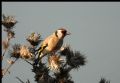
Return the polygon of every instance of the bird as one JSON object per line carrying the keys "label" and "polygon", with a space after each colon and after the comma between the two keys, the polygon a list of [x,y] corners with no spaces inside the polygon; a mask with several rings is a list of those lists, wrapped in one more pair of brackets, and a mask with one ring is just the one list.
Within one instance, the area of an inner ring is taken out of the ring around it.
{"label": "bird", "polygon": [[38,53],[38,57],[35,62],[37,65],[38,63],[41,59],[43,57],[47,54],[52,53],[54,54],[56,52],[62,47],[64,38],[66,35],[70,35],[71,33],[66,30],[67,29],[60,27],[62,28],[60,28],[55,31],[50,35],[44,39],[40,47],[36,50]]}

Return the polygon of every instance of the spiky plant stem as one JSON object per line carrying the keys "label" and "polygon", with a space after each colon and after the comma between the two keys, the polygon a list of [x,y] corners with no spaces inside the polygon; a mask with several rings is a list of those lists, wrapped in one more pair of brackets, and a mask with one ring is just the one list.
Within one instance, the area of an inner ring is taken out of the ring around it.
{"label": "spiky plant stem", "polygon": [[13,64],[11,64],[7,67],[3,73],[2,77],[3,79],[3,77],[8,71],[12,66],[19,58],[16,58]]}

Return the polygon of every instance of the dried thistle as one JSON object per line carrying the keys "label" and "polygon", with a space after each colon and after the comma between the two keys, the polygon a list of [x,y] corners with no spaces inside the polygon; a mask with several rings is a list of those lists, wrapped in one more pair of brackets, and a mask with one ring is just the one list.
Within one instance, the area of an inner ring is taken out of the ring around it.
{"label": "dried thistle", "polygon": [[56,55],[51,55],[53,56],[49,56],[48,62],[49,66],[49,69],[54,71],[55,72],[59,72],[60,67],[62,62],[63,62],[63,60],[60,56]]}
{"label": "dried thistle", "polygon": [[111,82],[105,79],[106,78],[101,78],[100,82],[98,83],[109,83]]}
{"label": "dried thistle", "polygon": [[72,55],[70,53],[71,49],[69,45],[65,45],[67,46],[63,46],[60,50],[60,54],[64,56],[68,55]]}
{"label": "dried thistle", "polygon": [[12,60],[7,60],[8,64],[14,64],[14,61]]}
{"label": "dried thistle", "polygon": [[7,35],[9,39],[14,38],[15,38],[15,34],[13,30],[12,32],[11,30],[7,32]]}
{"label": "dried thistle", "polygon": [[17,22],[15,19],[15,17],[11,16],[5,16],[3,13],[3,18],[2,25],[8,30],[12,29],[13,27]]}
{"label": "dried thistle", "polygon": [[9,45],[8,38],[7,40],[3,40],[2,45],[3,45],[3,49],[6,50],[8,49]]}
{"label": "dried thistle", "polygon": [[22,45],[18,44],[14,44],[12,47],[12,50],[9,50],[10,56],[15,58],[19,58],[20,56],[20,46]]}
{"label": "dried thistle", "polygon": [[35,46],[39,44],[42,40],[40,39],[41,35],[39,34],[35,34],[35,32],[32,32],[34,33],[30,33],[32,34],[28,36],[29,37],[25,39],[32,45]]}
{"label": "dried thistle", "polygon": [[24,45],[20,47],[20,56],[25,59],[29,59],[33,57],[33,54],[30,52],[28,47]]}
{"label": "dried thistle", "polygon": [[73,68],[77,68],[81,66],[85,65],[86,61],[85,59],[86,59],[84,55],[82,55],[79,51],[75,51],[75,52],[72,50],[71,50],[70,46],[67,46],[63,48],[65,49],[61,51],[60,54],[66,56],[67,62],[67,64],[71,66]]}
{"label": "dried thistle", "polygon": [[7,70],[6,72],[6,69],[2,69],[2,73],[1,71],[2,75],[2,78],[6,73],[10,74],[10,71]]}
{"label": "dried thistle", "polygon": [[70,57],[67,57],[68,60],[67,61],[68,65],[72,66],[73,68],[77,68],[81,66],[85,65],[85,61],[86,63],[85,58],[79,51],[76,51],[73,53],[74,55]]}
{"label": "dried thistle", "polygon": [[[35,80],[36,82],[37,80],[37,83],[48,83],[47,80],[49,77],[50,79],[49,73],[48,75],[49,71],[48,68],[44,65],[46,64],[40,63],[39,62],[39,66],[35,66],[33,65],[32,73],[33,71],[35,74],[35,78],[34,76]],[[46,78],[46,79],[45,80],[45,78]],[[43,82],[43,81],[44,81],[45,82]]]}
{"label": "dried thistle", "polygon": [[72,68],[68,67],[64,68],[62,67],[61,66],[60,71],[59,73],[54,73],[55,77],[57,82],[55,83],[74,83],[71,79],[71,77],[69,73],[70,72]]}

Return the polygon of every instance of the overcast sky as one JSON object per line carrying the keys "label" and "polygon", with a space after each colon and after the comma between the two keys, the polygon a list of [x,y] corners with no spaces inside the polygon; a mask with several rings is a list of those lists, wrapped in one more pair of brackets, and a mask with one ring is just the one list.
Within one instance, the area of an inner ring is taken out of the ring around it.
{"label": "overcast sky", "polygon": [[[111,81],[111,83],[119,83],[120,81],[120,2],[2,2],[2,12],[6,15],[11,15],[15,16],[18,21],[17,25],[16,23],[16,28],[14,28],[16,38],[11,41],[11,44],[18,43],[22,44],[26,44],[28,42],[24,39],[29,34],[34,31],[42,34],[42,38],[44,38],[51,34],[53,32],[60,27],[64,26],[67,27],[67,30],[72,33],[70,36],[65,37],[65,39],[64,43],[70,44],[73,49],[79,51],[87,57],[87,64],[79,69],[80,70],[74,70],[71,72],[73,79],[75,83],[98,83],[101,78],[101,77],[105,77],[107,79]],[[2,80],[2,83],[20,83],[15,77],[17,76],[21,78],[21,79],[25,81],[30,78],[31,83],[35,83],[34,80],[34,75],[31,71],[32,67],[22,60],[20,60],[9,70],[11,71],[10,75],[6,75]],[[5,39],[6,35],[3,31],[2,35],[2,39]],[[8,59],[8,57],[5,58]],[[5,66],[7,65],[2,65]]]}

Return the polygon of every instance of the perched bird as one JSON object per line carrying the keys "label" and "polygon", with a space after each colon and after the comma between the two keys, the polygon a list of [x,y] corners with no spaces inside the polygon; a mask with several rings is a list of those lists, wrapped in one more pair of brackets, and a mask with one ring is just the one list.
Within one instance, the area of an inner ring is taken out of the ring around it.
{"label": "perched bird", "polygon": [[37,62],[43,57],[47,54],[51,53],[55,53],[56,51],[60,49],[63,43],[63,40],[66,35],[70,35],[69,31],[68,33],[66,29],[62,28],[61,28],[57,30],[49,36],[43,41],[41,45],[37,50],[37,51],[39,54],[37,60]]}

